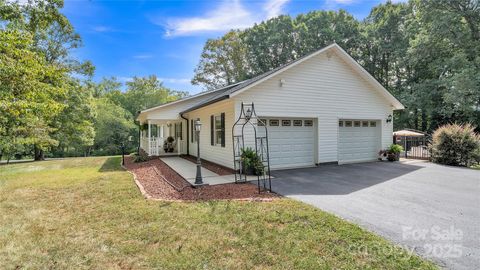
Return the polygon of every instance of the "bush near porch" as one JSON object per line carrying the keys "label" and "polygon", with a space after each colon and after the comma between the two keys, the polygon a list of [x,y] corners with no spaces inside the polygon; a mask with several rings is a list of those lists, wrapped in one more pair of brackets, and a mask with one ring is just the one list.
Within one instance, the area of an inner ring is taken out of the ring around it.
{"label": "bush near porch", "polygon": [[462,166],[471,166],[480,163],[480,135],[475,132],[475,128],[470,124],[465,124],[461,125],[457,124],[448,124],[438,128],[433,134],[431,148],[431,157],[433,162],[447,165]]}
{"label": "bush near porch", "polygon": [[135,185],[131,175],[120,167],[120,157],[92,157],[0,166],[0,261],[3,269],[231,269],[321,269],[325,268],[348,269],[435,269],[434,264],[395,249],[393,245],[382,238],[329,214],[302,203],[287,199],[280,199],[269,202],[214,201],[187,203],[148,201],[143,198]]}

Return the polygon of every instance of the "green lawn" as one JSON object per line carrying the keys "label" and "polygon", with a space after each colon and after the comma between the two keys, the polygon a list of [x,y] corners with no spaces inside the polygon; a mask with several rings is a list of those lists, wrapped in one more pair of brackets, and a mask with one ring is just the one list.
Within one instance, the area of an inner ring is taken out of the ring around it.
{"label": "green lawn", "polygon": [[80,158],[0,166],[0,264],[2,269],[198,269],[322,269],[326,268],[429,269],[436,267],[432,264],[402,251],[391,252],[393,246],[381,238],[326,213],[301,203],[287,199],[280,199],[273,202],[247,202],[225,201],[190,203],[153,202],[144,200],[135,185],[130,174],[122,170],[119,165],[120,157],[100,158]]}

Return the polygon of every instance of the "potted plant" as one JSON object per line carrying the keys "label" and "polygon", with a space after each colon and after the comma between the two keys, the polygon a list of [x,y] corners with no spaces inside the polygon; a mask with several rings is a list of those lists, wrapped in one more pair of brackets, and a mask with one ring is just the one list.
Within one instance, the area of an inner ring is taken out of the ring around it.
{"label": "potted plant", "polygon": [[403,147],[397,144],[391,144],[389,148],[384,150],[380,150],[378,154],[379,154],[379,160],[385,160],[385,159],[392,162],[394,161],[398,161],[400,157],[400,153],[403,151]]}
{"label": "potted plant", "polygon": [[[389,161],[399,161],[400,155],[400,154],[403,150],[403,147],[397,144],[392,144],[389,148],[389,153],[391,157],[388,158]],[[394,160],[389,160],[392,159]]]}
{"label": "potted plant", "polygon": [[265,167],[263,163],[260,158],[252,148],[248,147],[242,149],[241,159],[242,161],[242,173],[249,175],[260,175],[264,173]]}
{"label": "potted plant", "polygon": [[172,152],[174,151],[174,147],[173,142],[176,140],[171,136],[169,136],[164,143],[163,147],[165,152],[167,153],[168,152]]}

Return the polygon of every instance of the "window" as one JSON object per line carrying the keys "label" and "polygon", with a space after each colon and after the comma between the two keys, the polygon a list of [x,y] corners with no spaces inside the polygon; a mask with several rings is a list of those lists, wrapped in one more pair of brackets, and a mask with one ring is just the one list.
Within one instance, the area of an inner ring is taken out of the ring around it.
{"label": "window", "polygon": [[258,119],[257,122],[257,126],[265,126],[267,122],[267,120],[265,119]]}
{"label": "window", "polygon": [[354,121],[354,127],[360,127],[360,123],[362,122],[358,121]]}
{"label": "window", "polygon": [[307,127],[313,126],[313,120],[304,120],[304,126]]}
{"label": "window", "polygon": [[376,122],[374,121],[370,121],[370,127],[376,127]]}
{"label": "window", "polygon": [[345,127],[352,127],[352,121],[345,121]]}
{"label": "window", "polygon": [[370,125],[368,123],[370,122],[367,121],[362,121],[362,127],[367,127]]}
{"label": "window", "polygon": [[178,123],[175,123],[175,138],[177,138],[181,140],[182,140],[182,122]]}
{"label": "window", "polygon": [[279,126],[279,120],[275,120],[271,119],[270,121],[269,119],[269,125],[272,126]]}
{"label": "window", "polygon": [[221,115],[216,115],[215,118],[215,125],[214,129],[215,133],[215,144],[217,145],[222,144],[222,136],[223,132],[222,127]]}
{"label": "window", "polygon": [[343,121],[339,121],[339,127],[343,127]]}
{"label": "window", "polygon": [[302,126],[302,120],[293,120],[293,126]]}
{"label": "window", "polygon": [[291,126],[291,120],[282,120],[282,126]]}

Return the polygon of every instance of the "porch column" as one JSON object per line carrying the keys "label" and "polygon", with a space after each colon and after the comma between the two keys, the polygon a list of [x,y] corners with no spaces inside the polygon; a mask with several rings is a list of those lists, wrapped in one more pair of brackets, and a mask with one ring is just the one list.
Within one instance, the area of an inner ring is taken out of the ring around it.
{"label": "porch column", "polygon": [[152,121],[148,120],[148,155],[151,155],[151,122]]}
{"label": "porch column", "polygon": [[160,137],[164,138],[164,126],[163,123],[160,127]]}

